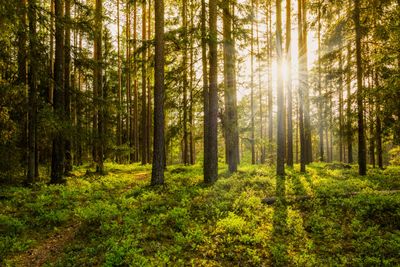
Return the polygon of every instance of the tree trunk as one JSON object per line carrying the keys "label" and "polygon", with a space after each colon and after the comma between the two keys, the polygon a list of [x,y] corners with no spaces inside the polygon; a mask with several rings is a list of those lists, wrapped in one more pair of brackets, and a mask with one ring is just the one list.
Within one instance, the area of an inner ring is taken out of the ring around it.
{"label": "tree trunk", "polygon": [[[121,60],[120,35],[120,0],[117,0],[117,55],[118,81],[117,98],[118,102],[117,111],[117,129],[116,134],[117,138],[117,145],[119,148],[122,144],[122,124],[121,120],[122,120],[121,116],[122,106],[122,81]],[[119,149],[117,151],[116,159],[118,163],[122,163],[122,161]]]}
{"label": "tree trunk", "polygon": [[308,77],[308,73],[307,40],[307,0],[302,0],[302,45],[303,55],[302,53],[303,61],[303,75],[304,107],[304,120],[305,146],[305,150],[306,164],[311,163],[312,161],[312,150],[311,133],[310,110],[309,90]]}
{"label": "tree trunk", "polygon": [[323,106],[322,85],[322,77],[321,56],[321,6],[321,2],[319,2],[318,5],[318,27],[317,31],[318,39],[318,106],[319,132],[319,160],[323,162],[324,160],[324,129]]}
{"label": "tree trunk", "polygon": [[137,46],[137,1],[135,1],[134,4],[134,14],[133,31],[133,35],[134,63],[134,71],[133,75],[134,83],[134,89],[133,112],[133,120],[134,144],[134,160],[136,163],[139,159],[139,124],[139,114],[138,112],[139,108],[138,104],[139,106],[138,81],[138,73],[137,52],[136,54]]}
{"label": "tree trunk", "polygon": [[103,160],[104,156],[104,135],[103,137],[104,129],[104,89],[102,83],[102,18],[102,0],[96,0],[95,13],[95,23],[96,27],[94,39],[94,59],[95,63],[94,70],[94,83],[93,88],[95,95],[95,103],[98,121],[97,122],[97,128],[96,157],[96,172],[103,174],[104,172]]}
{"label": "tree trunk", "polygon": [[[142,57],[141,61],[142,75],[142,93],[141,100],[142,104],[141,109],[141,118],[142,122],[141,124],[142,132],[141,130],[142,138],[141,142],[142,146],[141,153],[142,151],[142,157],[141,162],[143,165],[148,163],[147,154],[148,147],[147,146],[148,142],[147,138],[148,136],[147,129],[148,131],[147,122],[148,122],[147,117],[147,100],[146,96],[147,96],[146,92],[147,87],[146,54],[146,49],[142,48]],[[142,45],[146,47],[146,2],[143,1],[142,6]]]}
{"label": "tree trunk", "polygon": [[155,0],[155,60],[154,83],[154,140],[152,174],[151,185],[164,184],[164,159],[165,155],[164,124],[164,5],[163,0]]}
{"label": "tree trunk", "polygon": [[[63,0],[55,0],[55,50],[54,73],[54,94],[53,105],[55,113],[61,123],[64,119],[64,102],[65,104],[64,95],[64,51],[63,47],[64,45],[63,6]],[[57,130],[53,139],[52,152],[51,181],[51,183],[59,183],[63,182],[65,146],[62,130]]]}
{"label": "tree trunk", "polygon": [[218,134],[217,130],[218,112],[218,53],[217,48],[218,42],[217,19],[218,13],[217,6],[217,2],[211,0],[209,3],[209,60],[210,67],[209,74],[209,111],[207,115],[208,128],[209,132],[208,137],[209,139],[208,144],[209,148],[207,150],[208,154],[207,157],[207,161],[204,166],[204,181],[207,183],[212,183],[216,181],[218,176],[218,145],[217,140]]}
{"label": "tree trunk", "polygon": [[250,76],[251,80],[250,84],[251,94],[250,98],[251,110],[251,135],[250,139],[251,143],[251,163],[254,164],[256,163],[255,150],[255,127],[254,100],[254,0],[251,0],[251,29],[250,44],[251,48],[250,49],[251,65]]}
{"label": "tree trunk", "polygon": [[193,49],[194,41],[194,37],[192,31],[194,27],[194,7],[193,0],[190,5],[190,27],[191,31],[190,38],[190,73],[189,96],[190,101],[189,106],[189,142],[190,151],[189,156],[190,163],[191,165],[195,164],[195,154],[194,133],[194,125],[193,114],[194,98],[193,100],[194,82],[195,77],[194,68],[194,53]]}
{"label": "tree trunk", "polygon": [[343,70],[342,55],[341,51],[342,47],[340,47],[339,56],[339,105],[339,161],[343,163],[343,131],[344,133],[343,126],[343,75],[342,77]]}
{"label": "tree trunk", "polygon": [[282,40],[282,19],[281,0],[276,0],[276,34],[277,56],[277,104],[278,108],[277,115],[277,167],[276,171],[277,175],[282,176],[285,174],[284,164],[285,162],[285,144],[284,121],[284,107],[285,109],[284,100],[282,68],[283,61]]}
{"label": "tree trunk", "polygon": [[[36,27],[36,23],[37,19],[36,14],[36,1],[29,1],[28,9],[29,29],[29,58],[28,81],[29,90],[28,97],[28,165],[27,178],[26,182],[29,184],[35,181],[37,177],[37,139],[37,72],[38,68],[37,61],[38,57]],[[20,80],[24,85],[24,74],[22,73],[26,67],[21,67]],[[27,35],[23,34],[20,41],[25,43],[20,45],[25,47],[26,37]],[[18,58],[21,60],[21,65],[26,63],[22,58]],[[20,3],[25,5],[20,8],[26,9],[26,3]],[[25,17],[25,11],[21,16]],[[22,30],[25,32],[25,29]]]}
{"label": "tree trunk", "polygon": [[352,104],[351,85],[351,47],[350,42],[347,46],[347,108],[346,115],[347,119],[346,132],[347,139],[347,143],[348,163],[353,163],[353,154],[352,143],[353,139],[352,126],[352,112],[351,108]]}
{"label": "tree trunk", "polygon": [[357,94],[358,132],[358,153],[359,175],[366,175],[367,170],[366,163],[366,144],[365,139],[364,118],[364,114],[363,92],[362,81],[363,71],[362,67],[361,46],[361,41],[362,37],[360,21],[360,0],[354,0],[354,17],[356,37],[356,55],[357,77]]}
{"label": "tree trunk", "polygon": [[263,107],[264,105],[263,100],[262,83],[261,78],[262,74],[261,57],[261,53],[259,33],[259,22],[258,18],[259,8],[259,4],[258,0],[256,0],[256,27],[257,55],[258,79],[259,101],[259,108],[260,116],[259,114],[260,134],[260,164],[264,164],[266,160],[266,151],[264,135],[264,114]]}
{"label": "tree trunk", "polygon": [[298,58],[299,66],[299,72],[298,77],[299,75],[299,117],[300,139],[300,171],[305,173],[306,169],[306,160],[307,162],[306,153],[306,139],[304,117],[304,107],[305,103],[304,98],[304,86],[305,88],[304,79],[304,58],[303,35],[303,20],[302,18],[303,14],[303,10],[302,6],[303,2],[302,0],[298,0],[298,44],[299,54],[298,52],[299,60]]}
{"label": "tree trunk", "polygon": [[225,0],[223,3],[223,24],[224,46],[224,78],[225,100],[225,114],[226,144],[227,156],[230,173],[236,172],[238,163],[237,160],[238,158],[236,154],[238,144],[236,136],[238,130],[237,127],[237,112],[236,95],[234,83],[235,77],[234,64],[235,56],[235,49],[233,45],[232,28],[232,19],[231,4],[229,0]]}
{"label": "tree trunk", "polygon": [[201,0],[201,37],[202,63],[203,95],[204,122],[203,133],[203,140],[204,144],[203,150],[204,164],[203,162],[204,170],[204,179],[206,182],[208,181],[206,167],[206,165],[208,169],[209,161],[209,155],[210,151],[209,140],[209,128],[208,130],[209,122],[209,91],[207,61],[207,43],[206,20],[206,5],[205,0]]}
{"label": "tree trunk", "polygon": [[133,143],[132,131],[131,116],[132,97],[131,94],[131,63],[132,65],[131,56],[131,10],[130,3],[131,2],[127,1],[126,6],[126,27],[125,31],[126,43],[126,74],[125,72],[126,78],[126,122],[127,136],[129,148],[128,162],[131,162]]}
{"label": "tree trunk", "polygon": [[187,62],[188,62],[187,54],[188,50],[187,21],[187,0],[182,0],[182,17],[183,39],[183,48],[182,53],[183,63],[182,61],[183,66],[182,70],[183,74],[183,85],[182,89],[183,97],[183,162],[185,165],[189,164],[189,151],[188,128],[188,100],[187,96],[188,82],[187,68],[188,66]]}
{"label": "tree trunk", "polygon": [[[152,127],[152,110],[151,87],[150,76],[151,76],[148,72],[147,75],[147,132],[147,139],[146,137],[147,143],[147,163],[151,163],[152,159],[151,154],[151,145],[152,141],[151,137]],[[148,0],[148,10],[147,15],[148,13],[147,20],[148,18],[147,29],[147,40],[151,41],[152,40],[151,33],[151,17],[152,19],[151,12],[151,6],[152,8],[151,0]],[[146,51],[147,53],[147,57],[146,61],[148,62],[152,62],[151,55],[151,47],[150,43],[147,47]],[[151,68],[149,70],[151,74]]]}
{"label": "tree trunk", "polygon": [[[70,82],[71,66],[71,42],[70,44],[71,36],[70,24],[71,22],[71,0],[65,0],[65,20],[64,24],[65,30],[64,58],[65,62],[64,71],[64,90],[65,108],[64,106],[65,112],[65,117],[66,121],[71,122],[71,86]],[[65,174],[69,174],[72,170],[72,150],[70,136],[65,139],[65,168],[64,170]]]}
{"label": "tree trunk", "polygon": [[268,40],[267,49],[268,47],[268,58],[267,62],[268,66],[268,93],[267,91],[268,97],[268,152],[270,161],[272,161],[273,156],[273,99],[273,95],[272,90],[273,92],[272,83],[272,52],[273,48],[272,39],[273,39],[272,32],[272,1],[269,1],[268,5],[267,6],[267,10]]}
{"label": "tree trunk", "polygon": [[287,77],[287,86],[286,84],[287,92],[287,164],[289,167],[293,167],[293,123],[292,116],[293,112],[292,99],[292,75],[291,68],[292,70],[291,57],[291,0],[287,0],[286,3],[286,50],[287,72],[288,70]]}

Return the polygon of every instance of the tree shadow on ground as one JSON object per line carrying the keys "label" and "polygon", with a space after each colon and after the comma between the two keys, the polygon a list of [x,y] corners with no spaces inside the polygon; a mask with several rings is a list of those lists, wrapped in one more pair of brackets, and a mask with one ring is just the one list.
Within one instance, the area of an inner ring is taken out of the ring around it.
{"label": "tree shadow on ground", "polygon": [[286,199],[286,184],[285,177],[281,176],[276,176],[276,192],[277,200],[274,206],[273,222],[272,243],[270,247],[273,265],[276,266],[288,266],[288,261],[287,241],[286,239],[288,231],[288,227],[287,220],[288,215]]}

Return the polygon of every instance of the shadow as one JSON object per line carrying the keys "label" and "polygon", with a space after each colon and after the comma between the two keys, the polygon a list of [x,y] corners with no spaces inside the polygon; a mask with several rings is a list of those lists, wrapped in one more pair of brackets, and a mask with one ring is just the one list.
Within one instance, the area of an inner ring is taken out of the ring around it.
{"label": "shadow", "polygon": [[286,182],[284,176],[276,176],[276,192],[277,200],[274,206],[273,220],[272,243],[270,247],[273,265],[276,266],[287,266],[289,262],[287,247],[287,238],[288,230],[287,219],[288,215],[285,190],[286,192]]}
{"label": "shadow", "polygon": [[[291,175],[290,177],[292,184],[292,186],[294,190],[295,195],[302,196],[308,195],[307,194],[307,192],[301,180],[300,179],[299,175]],[[307,174],[301,174],[304,176],[310,176]],[[311,179],[310,180],[311,182]]]}

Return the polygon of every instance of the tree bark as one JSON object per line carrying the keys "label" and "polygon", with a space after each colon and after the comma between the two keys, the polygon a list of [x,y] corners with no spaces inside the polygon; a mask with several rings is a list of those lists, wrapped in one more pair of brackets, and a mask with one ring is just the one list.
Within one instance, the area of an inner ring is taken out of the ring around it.
{"label": "tree bark", "polygon": [[292,116],[293,112],[292,99],[292,73],[291,68],[292,70],[291,47],[291,0],[287,0],[286,3],[286,57],[288,73],[287,74],[287,86],[286,84],[287,92],[287,164],[289,167],[293,167],[293,123]]}
{"label": "tree bark", "polygon": [[251,77],[250,85],[251,93],[250,97],[251,113],[251,135],[250,139],[251,143],[251,163],[254,164],[256,163],[255,148],[255,124],[254,103],[254,0],[251,0],[251,26],[250,47],[251,45],[250,52],[251,62],[250,79]]}
{"label": "tree bark", "polygon": [[225,100],[225,117],[226,137],[227,143],[226,141],[227,158],[230,173],[236,172],[238,163],[237,161],[238,157],[236,154],[238,150],[238,140],[236,137],[238,129],[237,120],[237,110],[236,95],[234,83],[235,77],[234,64],[235,56],[235,49],[233,45],[232,26],[232,19],[231,4],[229,0],[223,0],[223,24],[224,46],[224,78]]}
{"label": "tree bark", "polygon": [[151,184],[156,185],[164,183],[164,159],[165,155],[164,124],[164,5],[163,0],[155,0],[155,61],[154,84],[154,140],[152,173]]}
{"label": "tree bark", "polygon": [[[142,86],[141,105],[142,103],[141,110],[141,122],[142,120],[141,126],[142,130],[141,131],[142,138],[141,142],[142,146],[141,152],[142,156],[141,162],[143,165],[148,163],[148,157],[147,159],[148,151],[147,153],[148,148],[147,146],[148,142],[147,138],[148,136],[147,129],[148,131],[147,122],[148,122],[147,117],[147,100],[146,95],[147,87],[146,52],[147,51],[143,46],[142,51],[141,67],[142,69]],[[146,2],[143,1],[142,6],[142,45],[146,47]]]}
{"label": "tree bark", "polygon": [[217,9],[217,1],[210,0],[209,3],[209,62],[210,66],[209,75],[209,109],[207,122],[208,132],[209,130],[208,139],[209,139],[208,144],[209,148],[207,150],[208,153],[204,168],[204,179],[205,183],[212,183],[216,181],[218,176],[218,148],[217,137],[218,101],[218,58],[217,43],[218,45],[217,18],[218,14]]}
{"label": "tree bark", "polygon": [[[54,72],[54,94],[53,105],[55,114],[61,122],[64,121],[64,102],[65,104],[64,95],[64,48],[63,50],[64,42],[63,9],[64,9],[62,0],[55,0],[55,49]],[[65,144],[62,131],[58,129],[53,139],[52,152],[51,181],[51,183],[63,183]]]}
{"label": "tree bark", "polygon": [[[70,80],[71,70],[71,32],[70,28],[71,18],[71,0],[65,0],[65,20],[64,24],[65,30],[64,58],[65,62],[64,71],[64,91],[65,107],[64,105],[65,113],[65,117],[66,121],[71,122],[71,84]],[[65,139],[65,166],[64,170],[65,174],[69,174],[72,170],[73,159],[72,156],[72,150],[70,136]]]}
{"label": "tree bark", "polygon": [[[26,182],[29,184],[35,181],[38,176],[37,169],[37,97],[37,73],[38,67],[37,63],[38,57],[36,30],[36,24],[37,20],[36,13],[36,1],[29,1],[28,8],[29,30],[29,58],[28,81],[29,90],[28,95],[28,165],[27,178]],[[20,75],[20,82],[25,85],[24,77],[26,77],[26,73],[22,73],[26,67],[21,66]],[[19,45],[25,46],[26,36],[27,35],[23,34],[20,41],[25,43]],[[23,53],[24,55],[20,55],[21,65],[27,62],[22,58],[27,54]],[[23,9],[26,10],[26,3],[20,3],[24,4]],[[25,18],[25,10],[21,15]],[[25,32],[25,29],[22,30]]]}
{"label": "tree bark", "polygon": [[300,171],[305,173],[306,169],[306,139],[304,117],[304,107],[305,103],[304,96],[304,58],[303,35],[303,17],[302,19],[303,14],[303,10],[302,6],[303,2],[302,0],[298,0],[298,44],[299,54],[298,52],[299,60],[298,58],[299,66],[299,74],[298,72],[299,80],[299,117],[300,139]]}
{"label": "tree bark", "polygon": [[182,0],[182,17],[183,39],[183,48],[182,53],[183,63],[182,61],[183,66],[182,70],[183,74],[183,85],[182,89],[183,97],[183,162],[185,165],[189,164],[189,156],[188,123],[188,99],[187,95],[188,83],[188,77],[187,73],[188,63],[187,65],[188,59],[187,57],[188,47],[187,20],[187,0]]}
{"label": "tree bark", "polygon": [[209,143],[209,128],[208,130],[209,122],[209,87],[208,72],[207,47],[207,43],[206,20],[206,5],[205,0],[201,0],[201,40],[202,60],[202,64],[203,96],[203,105],[204,119],[203,126],[204,124],[203,131],[203,157],[204,157],[203,161],[205,181],[208,181],[206,177],[207,172],[206,171],[206,165],[208,168],[209,162],[209,152],[210,148]]}
{"label": "tree bark", "polygon": [[104,172],[104,166],[103,162],[104,154],[104,135],[103,137],[104,129],[104,94],[102,82],[102,41],[102,0],[96,0],[95,13],[95,23],[96,27],[94,39],[94,59],[95,63],[94,72],[94,85],[93,85],[95,96],[95,103],[97,115],[97,130],[96,155],[96,172],[103,174]]}
{"label": "tree bark", "polygon": [[347,143],[348,163],[353,163],[353,153],[352,144],[353,140],[352,121],[352,112],[351,108],[352,104],[351,83],[351,47],[350,42],[347,46],[347,108],[346,112],[347,122],[346,128]]}
{"label": "tree bark", "polygon": [[284,107],[285,109],[284,100],[283,75],[282,74],[283,57],[282,44],[282,19],[281,0],[276,0],[276,35],[277,57],[277,104],[278,108],[277,113],[277,167],[276,171],[277,175],[281,176],[285,175],[285,170],[284,166],[285,160],[285,144],[284,121]]}
{"label": "tree bark", "polygon": [[[117,0],[117,4],[116,2],[117,8],[117,68],[118,81],[117,98],[118,102],[117,113],[117,128],[116,132],[117,140],[117,145],[119,148],[122,144],[122,119],[121,115],[122,107],[122,80],[121,59],[120,37],[120,0]],[[116,155],[116,159],[118,163],[122,163],[120,152],[118,150],[118,154]]]}
{"label": "tree bark", "polygon": [[357,77],[357,102],[358,126],[358,153],[359,175],[366,175],[367,171],[366,162],[366,143],[365,138],[364,119],[363,86],[362,84],[363,70],[361,53],[362,53],[361,41],[362,37],[361,33],[360,16],[360,0],[354,0],[354,18],[356,38],[356,55]]}

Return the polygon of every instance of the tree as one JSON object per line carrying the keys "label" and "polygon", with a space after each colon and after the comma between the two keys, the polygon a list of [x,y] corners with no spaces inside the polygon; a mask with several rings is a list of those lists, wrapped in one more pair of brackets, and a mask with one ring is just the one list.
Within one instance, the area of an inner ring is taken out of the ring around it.
{"label": "tree", "polygon": [[203,144],[204,164],[203,162],[204,168],[204,181],[207,182],[209,178],[206,178],[206,173],[208,176],[208,171],[206,171],[206,165],[208,169],[209,161],[209,156],[210,152],[209,139],[209,89],[208,70],[207,49],[206,14],[206,5],[205,0],[201,0],[201,36],[202,70],[202,77],[203,109],[204,118],[203,127],[203,140],[204,146]]}
{"label": "tree", "polygon": [[[37,158],[37,91],[37,72],[38,68],[37,59],[38,58],[36,28],[36,1],[29,1],[28,7],[29,29],[29,58],[28,81],[29,90],[28,109],[28,160],[27,183],[32,183],[38,177],[38,173],[36,172]],[[25,28],[25,16],[26,2],[21,0],[21,14],[22,22],[21,20],[20,44],[20,49],[24,49],[26,37]],[[20,64],[19,73],[19,79],[22,84],[25,85],[26,68],[25,65],[26,64],[25,53],[23,52],[19,57],[19,66]]]}
{"label": "tree", "polygon": [[305,127],[304,104],[305,106],[304,89],[305,86],[304,81],[304,52],[305,54],[303,43],[304,45],[303,36],[304,33],[303,28],[303,20],[302,16],[304,15],[302,6],[303,4],[303,0],[298,0],[298,47],[299,51],[298,55],[299,69],[298,77],[299,75],[299,119],[300,141],[300,168],[301,172],[306,172],[306,140]]}
{"label": "tree", "polygon": [[281,0],[276,0],[276,34],[277,56],[277,103],[278,107],[277,116],[277,167],[276,171],[277,175],[282,176],[285,174],[284,161],[285,163],[285,144],[284,121],[284,110],[285,106],[284,103],[284,99],[282,69],[283,60],[282,41],[282,19]]}
{"label": "tree", "polygon": [[95,22],[96,28],[94,34],[94,61],[95,61],[93,77],[94,77],[93,82],[94,82],[93,86],[95,111],[95,126],[94,129],[97,130],[97,137],[95,143],[95,150],[96,172],[100,173],[104,173],[104,135],[103,137],[104,131],[104,91],[102,80],[102,26],[103,28],[102,19],[102,0],[96,0],[95,13]]}
{"label": "tree", "polygon": [[250,117],[251,123],[250,121],[251,133],[250,139],[251,145],[251,163],[254,164],[256,163],[255,146],[255,129],[254,98],[254,0],[251,0],[251,12],[250,16],[251,22],[251,26],[250,47],[250,55],[251,61],[250,80],[251,78],[250,85],[250,91],[251,89],[250,98],[250,105],[251,119]]}
{"label": "tree", "polygon": [[204,162],[204,179],[205,183],[212,183],[216,181],[218,176],[218,151],[217,140],[218,106],[218,67],[217,38],[218,34],[217,29],[217,5],[216,1],[209,0],[209,5],[209,79],[209,95],[208,114],[204,114],[207,116],[207,124],[204,126],[208,128],[208,139],[207,143],[208,147],[205,158],[208,160]]}
{"label": "tree", "polygon": [[147,14],[146,7],[146,3],[144,0],[142,3],[142,46],[143,44],[142,53],[141,66],[142,70],[141,77],[142,81],[142,85],[141,108],[141,141],[142,147],[141,145],[142,157],[141,162],[143,165],[148,163],[148,145],[147,147],[148,141],[148,133],[147,106],[147,78],[146,53],[147,49],[145,49],[146,43],[146,12]]}
{"label": "tree", "polygon": [[293,125],[292,116],[293,112],[292,85],[292,73],[291,68],[292,70],[291,49],[291,0],[287,0],[286,3],[286,50],[285,48],[286,56],[286,63],[288,68],[287,73],[287,82],[286,86],[287,98],[287,164],[289,167],[293,167]]}
{"label": "tree", "polygon": [[[63,15],[64,5],[62,0],[55,0],[55,49],[54,72],[54,94],[53,105],[54,111],[60,122],[64,122],[64,111],[65,107],[64,92],[64,48],[63,50],[64,42],[64,30],[63,21],[64,17]],[[52,150],[51,181],[51,183],[62,183],[63,181],[65,148],[65,140],[61,129],[57,129],[53,139]]]}
{"label": "tree", "polygon": [[[71,31],[70,27],[71,23],[71,0],[65,0],[65,14],[64,23],[65,33],[64,56],[65,63],[64,70],[64,94],[65,104],[64,108],[65,112],[65,119],[69,124],[71,120],[71,84],[70,80],[71,70]],[[72,170],[72,150],[70,137],[65,138],[65,166],[64,170],[65,174],[69,174]]]}
{"label": "tree", "polygon": [[365,139],[364,118],[363,90],[363,73],[361,43],[362,35],[361,31],[360,16],[360,0],[354,0],[354,17],[355,29],[356,37],[355,35],[356,47],[356,57],[357,79],[357,103],[358,125],[358,153],[359,175],[366,175],[367,170],[366,167],[366,143]]}
{"label": "tree", "polygon": [[232,21],[231,2],[227,0],[222,1],[223,7],[223,24],[224,46],[224,78],[225,100],[225,114],[226,140],[227,138],[226,146],[229,169],[231,173],[237,171],[238,159],[238,138],[236,138],[238,131],[236,93],[236,89],[234,85],[235,75],[234,67],[235,65],[234,61],[235,57],[235,47],[233,46],[232,27]]}
{"label": "tree", "polygon": [[163,0],[155,0],[155,55],[154,88],[154,137],[153,160],[151,185],[164,184],[164,159],[165,155],[164,126],[164,5]]}
{"label": "tree", "polygon": [[183,40],[183,45],[182,54],[183,62],[182,60],[183,82],[182,90],[183,100],[183,162],[185,165],[189,164],[189,143],[188,136],[189,138],[188,127],[188,98],[187,94],[188,84],[188,76],[187,72],[188,64],[188,48],[187,17],[187,0],[182,0],[182,18]]}

